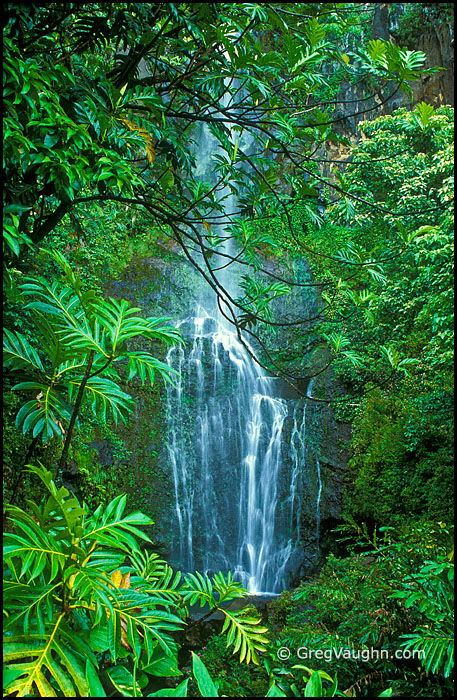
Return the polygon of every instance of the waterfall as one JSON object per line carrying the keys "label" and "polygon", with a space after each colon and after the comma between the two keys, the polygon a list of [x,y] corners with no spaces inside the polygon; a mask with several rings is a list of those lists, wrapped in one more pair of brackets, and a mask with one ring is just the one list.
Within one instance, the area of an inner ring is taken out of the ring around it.
{"label": "waterfall", "polygon": [[[210,573],[229,570],[252,593],[279,593],[286,585],[289,559],[298,548],[300,512],[299,483],[305,460],[305,412],[300,423],[298,413],[294,413],[291,446],[285,443],[284,430],[289,411],[287,401],[276,394],[275,383],[250,356],[250,346],[242,344],[218,307],[215,294],[200,299],[194,313],[179,324],[186,342],[186,349],[174,346],[167,355],[168,364],[179,373],[175,386],[168,386],[168,453],[174,480],[174,518],[171,559],[186,571],[201,570]],[[197,137],[197,176],[214,184],[212,156],[217,142],[203,126]],[[214,268],[221,267],[216,278],[232,297],[237,294],[237,284],[232,265],[226,266],[226,258],[220,257]],[[236,203],[227,186],[220,186],[218,193],[228,217],[236,210]],[[234,255],[228,238],[221,252]]]}
{"label": "waterfall", "polygon": [[[264,374],[230,328],[225,327],[218,318],[199,306],[195,316],[182,322],[181,329],[189,342],[188,352],[177,346],[169,351],[167,362],[180,373],[175,386],[168,389],[168,449],[175,485],[176,541],[174,556],[186,570],[202,568],[205,572],[230,571],[253,593],[279,591],[285,584],[284,575],[288,545],[282,541],[282,527],[278,519],[278,482],[282,467],[284,422],[288,412],[286,401],[274,395],[273,381]],[[297,474],[292,477],[294,493]]]}

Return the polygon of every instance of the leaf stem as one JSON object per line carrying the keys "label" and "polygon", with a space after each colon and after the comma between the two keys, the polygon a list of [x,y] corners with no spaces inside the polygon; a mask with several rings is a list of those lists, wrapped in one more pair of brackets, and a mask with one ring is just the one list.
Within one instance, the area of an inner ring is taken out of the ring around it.
{"label": "leaf stem", "polygon": [[59,468],[63,473],[68,459],[68,453],[74,427],[77,416],[79,412],[86,384],[90,376],[90,372],[94,359],[95,351],[91,349],[85,373],[79,387],[68,429],[63,449],[59,462]]}

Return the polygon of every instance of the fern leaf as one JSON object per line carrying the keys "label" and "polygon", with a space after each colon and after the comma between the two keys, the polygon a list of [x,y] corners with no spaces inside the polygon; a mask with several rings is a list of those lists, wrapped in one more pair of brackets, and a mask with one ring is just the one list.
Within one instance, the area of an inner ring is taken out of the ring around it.
{"label": "fern leaf", "polygon": [[222,632],[228,631],[227,642],[227,647],[234,644],[234,653],[240,651],[240,663],[245,659],[247,664],[252,660],[255,665],[259,663],[257,652],[266,650],[265,644],[269,641],[263,634],[269,630],[265,627],[259,626],[260,618],[249,617],[245,610],[236,611],[234,612],[222,610],[226,617],[223,625]]}
{"label": "fern leaf", "polygon": [[77,325],[75,324],[59,329],[59,337],[62,342],[69,345],[74,351],[83,352],[94,351],[107,358],[110,356],[110,351],[107,349],[106,336],[105,332],[101,329],[97,321],[91,326],[86,319]]}
{"label": "fern leaf", "polygon": [[29,301],[25,308],[36,310],[46,316],[47,314],[57,318],[60,321],[72,327],[77,326],[84,316],[84,312],[77,294],[71,289],[62,287],[61,283],[56,281],[50,285],[46,280],[31,278],[19,287],[25,296],[32,296],[34,300]]}
{"label": "fern leaf", "polygon": [[86,541],[90,542],[97,541],[112,546],[117,549],[123,549],[128,552],[133,552],[139,550],[135,538],[151,541],[138,527],[153,524],[152,520],[147,516],[139,512],[135,512],[128,515],[123,514],[126,503],[126,495],[119,495],[105,508],[99,506],[92,516],[86,520],[86,531],[81,538],[81,542]]}
{"label": "fern leaf", "polygon": [[4,329],[4,367],[12,366],[14,370],[26,368],[38,371],[44,373],[45,371],[41,360],[38,354],[23,335],[18,332],[14,332]]}
{"label": "fern leaf", "polygon": [[[120,418],[125,423],[128,414],[132,410],[134,403],[133,399],[119,388],[116,383],[104,377],[94,376],[87,381],[85,388],[89,398],[94,414],[102,416],[104,421],[108,420],[108,414],[113,418],[116,424]],[[75,394],[80,385],[81,381],[76,379],[69,381],[71,396]]]}
{"label": "fern leaf", "polygon": [[185,578],[184,586],[181,589],[181,594],[184,600],[190,605],[194,605],[198,602],[201,607],[208,605],[212,608],[215,607],[216,603],[213,593],[211,582],[208,576],[197,571],[195,574],[188,574]]}
{"label": "fern leaf", "polygon": [[171,374],[178,374],[175,370],[171,368],[165,363],[158,360],[148,353],[142,352],[129,352],[124,354],[129,359],[127,381],[138,375],[142,383],[148,380],[153,384],[156,372],[159,372],[165,382],[173,384]]}
{"label": "fern leaf", "polygon": [[53,536],[36,524],[30,516],[20,509],[15,507],[8,507],[9,517],[16,529],[16,533],[8,533],[5,537],[4,558],[9,559],[17,556],[22,562],[20,577],[28,573],[29,582],[40,575],[46,566],[51,567],[47,579],[48,583],[52,583],[59,571],[65,564],[69,555],[64,550],[64,546],[58,544]]}
{"label": "fern leaf", "polygon": [[52,386],[43,383],[31,382],[23,382],[14,386],[13,390],[31,390],[36,394],[34,399],[25,403],[19,411],[16,417],[16,424],[18,428],[22,425],[24,435],[31,429],[33,437],[41,434],[44,443],[48,442],[54,436],[61,438],[66,433],[61,422],[70,420],[72,408],[59,391],[59,385]]}
{"label": "fern leaf", "polygon": [[[46,625],[46,630],[43,636],[35,634],[25,636],[19,635],[7,637],[4,647],[4,660],[13,670],[16,666],[21,672],[20,677],[13,681],[6,689],[8,694],[17,693],[16,697],[22,697],[37,694],[42,697],[57,697],[58,694],[48,679],[52,678],[62,694],[67,697],[89,697],[89,688],[80,658],[70,644],[70,640],[76,636],[70,629],[65,640],[60,632],[64,627],[64,613],[61,613],[53,623]],[[84,646],[85,653],[96,663],[96,659],[88,646],[79,640]]]}

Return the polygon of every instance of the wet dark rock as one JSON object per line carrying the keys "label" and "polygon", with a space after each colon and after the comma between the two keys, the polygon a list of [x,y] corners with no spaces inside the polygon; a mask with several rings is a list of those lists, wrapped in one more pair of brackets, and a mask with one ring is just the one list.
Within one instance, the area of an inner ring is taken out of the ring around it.
{"label": "wet dark rock", "polygon": [[96,449],[97,453],[97,460],[100,464],[104,466],[110,466],[113,462],[113,454],[112,449],[108,441],[99,439],[101,440],[94,440],[88,444],[89,449],[90,448]]}

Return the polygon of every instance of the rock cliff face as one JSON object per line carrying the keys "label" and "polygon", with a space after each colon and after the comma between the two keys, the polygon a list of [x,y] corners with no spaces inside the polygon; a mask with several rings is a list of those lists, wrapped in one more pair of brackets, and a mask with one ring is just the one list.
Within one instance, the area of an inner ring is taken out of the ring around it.
{"label": "rock cliff face", "polygon": [[423,51],[427,57],[425,68],[442,67],[442,71],[422,78],[411,84],[414,105],[422,101],[432,104],[436,107],[444,105],[454,106],[454,34],[453,3],[383,3],[377,5],[374,17],[372,32],[373,38],[385,38],[401,46],[405,45],[410,49]]}
{"label": "rock cliff face", "polygon": [[[372,24],[369,31],[369,38],[387,40],[399,46],[424,52],[427,58],[424,68],[440,67],[444,69],[434,74],[422,76],[419,80],[409,82],[412,93],[412,100],[407,94],[403,93],[392,83],[386,85],[382,95],[378,95],[370,100],[362,100],[363,94],[359,86],[347,83],[341,84],[340,95],[346,102],[334,116],[339,120],[335,125],[334,132],[348,139],[353,147],[361,137],[357,127],[361,121],[373,119],[379,116],[390,114],[401,107],[411,109],[420,102],[424,101],[436,107],[444,105],[454,106],[454,26],[453,3],[370,3],[365,5],[374,7]],[[340,144],[329,142],[318,153],[319,157],[344,161],[348,158],[349,150]],[[323,163],[322,171],[326,177],[331,176],[331,169]]]}

